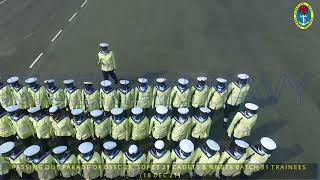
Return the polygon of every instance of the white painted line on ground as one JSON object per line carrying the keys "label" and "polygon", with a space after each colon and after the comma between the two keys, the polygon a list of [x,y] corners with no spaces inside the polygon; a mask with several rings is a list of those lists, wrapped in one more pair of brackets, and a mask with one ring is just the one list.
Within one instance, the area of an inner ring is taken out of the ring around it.
{"label": "white painted line on ground", "polygon": [[4,0],[0,2],[0,5],[6,2],[8,0]]}
{"label": "white painted line on ground", "polygon": [[87,3],[87,0],[85,0],[83,4],[82,3],[81,8]]}
{"label": "white painted line on ground", "polygon": [[40,53],[37,57],[29,67],[31,69],[35,64],[41,57],[44,53]]}
{"label": "white painted line on ground", "polygon": [[55,36],[51,41],[52,42],[56,41],[55,40],[60,34],[63,30],[61,29]]}
{"label": "white painted line on ground", "polygon": [[69,20],[69,22],[73,20],[73,19],[77,14],[77,12],[73,14],[73,15]]}

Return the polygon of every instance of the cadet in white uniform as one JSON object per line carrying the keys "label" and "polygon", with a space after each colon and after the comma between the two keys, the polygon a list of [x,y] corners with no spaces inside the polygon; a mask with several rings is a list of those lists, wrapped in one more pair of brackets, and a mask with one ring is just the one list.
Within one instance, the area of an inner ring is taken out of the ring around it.
{"label": "cadet in white uniform", "polygon": [[263,166],[270,157],[272,153],[277,147],[276,143],[270,138],[268,137],[263,137],[262,139],[261,137],[260,143],[252,146],[248,147],[246,153],[247,154],[247,158],[244,164],[245,164],[244,174],[247,176],[251,176],[253,174],[251,173],[257,172],[264,169]]}
{"label": "cadet in white uniform", "polygon": [[125,152],[124,161],[125,161],[125,165],[127,165],[126,174],[127,177],[136,177],[138,176],[146,170],[141,166],[146,164],[146,155],[140,151],[136,145],[131,145],[128,150],[129,151]]}
{"label": "cadet in white uniform", "polygon": [[114,71],[116,70],[116,63],[113,51],[110,48],[109,44],[105,43],[100,43],[99,45],[101,49],[98,54],[98,63],[101,67],[102,73],[105,81],[109,79],[109,76],[114,79],[116,85],[117,83],[117,77]]}
{"label": "cadet in white uniform", "polygon": [[195,161],[194,154],[195,156],[194,149],[194,145],[191,141],[187,139],[182,139],[184,140],[180,141],[179,145],[177,148],[173,149],[171,154],[172,166],[171,174],[174,176],[179,176],[179,177],[187,173],[188,173],[191,175],[193,171],[193,169],[192,165],[194,165]]}
{"label": "cadet in white uniform", "polygon": [[[33,146],[29,146],[24,152],[25,155],[30,161],[33,166],[38,167],[35,169],[37,172],[39,180],[40,179],[46,179],[48,180],[53,179],[57,177],[58,173],[56,169],[56,164],[54,159],[52,155],[48,152],[45,152],[39,148],[41,147],[37,145],[31,145]],[[53,167],[55,168],[47,168],[49,167]]]}
{"label": "cadet in white uniform", "polygon": [[243,103],[248,92],[250,88],[250,86],[248,83],[249,75],[245,74],[238,74],[238,80],[235,82],[231,82],[228,87],[228,93],[227,91],[228,96],[227,97],[227,101],[225,106],[224,117],[224,123],[227,124],[230,113],[237,111],[242,103]]}
{"label": "cadet in white uniform", "polygon": [[66,110],[67,102],[67,98],[65,94],[64,90],[58,87],[54,84],[55,80],[53,79],[48,79],[50,80],[45,80],[44,82],[46,85],[46,89],[50,104],[53,106],[56,106],[60,108],[58,109]]}
{"label": "cadet in white uniform", "polygon": [[120,149],[116,142],[110,141],[108,141],[103,144],[103,148],[104,148],[101,154],[102,159],[105,171],[104,172],[104,177],[110,178],[111,179],[119,177],[124,177],[125,171],[123,170],[124,156],[123,152]]}
{"label": "cadet in white uniform", "polygon": [[79,145],[78,149],[80,153],[77,158],[80,165],[81,165],[84,167],[80,173],[84,179],[85,178],[87,180],[91,179],[102,178],[103,176],[103,169],[102,160],[100,154],[93,149],[93,144],[89,142],[84,142]]}
{"label": "cadet in white uniform", "polygon": [[111,115],[111,111],[112,109],[118,107],[116,106],[118,102],[117,91],[112,88],[111,85],[112,85],[111,81],[107,80],[105,80],[100,83],[102,87],[100,90],[101,105],[103,109],[107,114]]}
{"label": "cadet in white uniform", "polygon": [[170,172],[171,166],[170,168],[171,162],[171,152],[165,148],[165,144],[164,141],[160,140],[158,140],[154,143],[154,147],[148,151],[147,160],[147,164],[151,166],[150,169],[150,171],[154,174],[169,174]]}
{"label": "cadet in white uniform", "polygon": [[47,95],[45,87],[41,86],[37,83],[37,78],[33,77],[25,80],[25,83],[29,86],[28,90],[31,95],[33,99],[34,106],[37,106],[41,108],[42,109],[47,109],[50,107],[50,103]]}
{"label": "cadet in white uniform", "polygon": [[151,109],[153,95],[153,91],[152,87],[148,85],[148,79],[144,78],[139,78],[138,80],[139,84],[135,89],[135,107],[139,107],[143,108],[145,112],[149,113],[150,107]]}
{"label": "cadet in white uniform", "polygon": [[164,78],[158,78],[156,79],[157,85],[154,87],[153,92],[153,97],[152,104],[152,108],[155,108],[160,105],[164,106],[169,107],[170,103],[170,99],[171,87],[168,86],[166,82],[167,80]]}
{"label": "cadet in white uniform", "polygon": [[207,85],[206,86],[207,77],[197,77],[197,79],[198,83],[196,85],[192,86],[191,91],[191,105],[193,109],[192,110],[193,113],[197,113],[199,109],[197,108],[203,107],[206,105],[206,101],[208,96],[209,89]]}
{"label": "cadet in white uniform", "polygon": [[122,108],[127,114],[134,106],[134,89],[133,89],[129,86],[130,82],[129,80],[120,80],[121,87],[117,90],[118,97],[118,101],[117,106],[118,107]]}
{"label": "cadet in white uniform", "polygon": [[256,122],[258,116],[257,114],[258,106],[252,103],[247,103],[245,104],[246,110],[242,112],[238,112],[233,119],[228,128],[227,131],[229,137],[240,139],[244,137],[249,136],[251,132],[251,130]]}
{"label": "cadet in white uniform", "polygon": [[169,141],[170,137],[170,128],[172,120],[170,116],[169,117],[168,109],[167,107],[160,105],[156,107],[156,115],[154,115],[151,119],[149,129],[149,134],[155,139],[162,139],[167,138]]}
{"label": "cadet in white uniform", "polygon": [[72,154],[68,148],[67,146],[58,146],[52,149],[54,159],[57,165],[58,175],[63,178],[73,178],[77,175],[79,174],[80,170],[76,168],[72,168],[75,167],[78,165],[78,161],[76,155]]}
{"label": "cadet in white uniform", "polygon": [[188,86],[190,81],[184,78],[180,78],[179,80],[178,78],[178,85],[174,86],[171,92],[170,99],[170,108],[172,108],[174,113],[177,113],[177,109],[181,107],[184,107],[189,108],[191,100],[191,90]]}
{"label": "cadet in white uniform", "polygon": [[227,177],[233,177],[238,176],[241,172],[242,169],[240,167],[245,161],[247,157],[246,150],[249,145],[247,142],[240,140],[234,140],[228,149],[222,153],[218,164],[220,168],[217,168],[215,175],[218,178],[222,177],[220,176]]}
{"label": "cadet in white uniform", "polygon": [[211,175],[215,172],[213,168],[210,168],[211,165],[215,165],[218,164],[220,157],[220,146],[214,141],[210,139],[208,139],[205,144],[197,149],[195,153],[195,160],[193,161],[196,161],[194,173],[198,176],[202,177],[204,176]]}
{"label": "cadet in white uniform", "polygon": [[178,114],[172,118],[172,120],[171,127],[169,131],[171,132],[170,139],[176,142],[189,137],[191,130],[192,123],[191,119],[188,114],[189,113],[189,109],[187,108],[179,108],[178,110]]}

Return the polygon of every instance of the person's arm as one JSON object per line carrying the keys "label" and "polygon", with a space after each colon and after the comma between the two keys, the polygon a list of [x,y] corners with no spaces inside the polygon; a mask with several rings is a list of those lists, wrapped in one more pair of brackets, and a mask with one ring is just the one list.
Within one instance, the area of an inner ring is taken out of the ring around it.
{"label": "person's arm", "polygon": [[239,122],[237,121],[239,121],[243,118],[240,116],[243,116],[239,113],[237,113],[230,124],[227,130],[228,135],[230,138],[232,134],[236,124]]}
{"label": "person's arm", "polygon": [[209,116],[208,119],[209,117],[208,121],[210,121],[206,128],[206,131],[208,137],[210,135],[210,131],[212,124],[212,120]]}
{"label": "person's arm", "polygon": [[111,56],[113,64],[113,67],[115,71],[116,69],[116,62],[115,57],[113,51],[112,52],[112,56]]}
{"label": "person's arm", "polygon": [[157,88],[155,87],[153,88],[152,97],[152,109],[156,108],[155,107],[155,104],[157,92]]}
{"label": "person's arm", "polygon": [[169,103],[169,108],[172,108],[173,105],[172,104],[176,95],[176,90],[173,88],[170,94]]}
{"label": "person's arm", "polygon": [[172,135],[172,131],[175,123],[175,120],[173,119],[171,119],[171,123],[170,124],[168,132],[169,130],[167,139],[169,140],[172,138],[170,136]]}
{"label": "person's arm", "polygon": [[126,135],[126,141],[128,141],[131,135],[131,123],[129,122],[129,118],[127,118],[125,119],[126,123],[125,121],[126,125],[126,130],[127,128]]}
{"label": "person's arm", "polygon": [[154,122],[153,118],[151,118],[149,128],[149,133],[147,134],[151,135],[154,124]]}

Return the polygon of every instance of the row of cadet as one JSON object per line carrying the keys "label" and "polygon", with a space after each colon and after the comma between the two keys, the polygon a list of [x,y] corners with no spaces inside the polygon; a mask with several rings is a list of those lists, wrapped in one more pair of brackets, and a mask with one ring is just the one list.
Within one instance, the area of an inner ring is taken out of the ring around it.
{"label": "row of cadet", "polygon": [[92,82],[83,82],[85,87],[83,90],[76,87],[74,80],[64,80],[65,88],[63,89],[56,86],[54,79],[45,80],[46,87],[42,86],[38,83],[38,79],[34,77],[26,79],[25,82],[28,86],[24,86],[20,83],[18,77],[12,77],[7,80],[9,86],[4,83],[0,83],[0,104],[5,109],[11,105],[17,105],[19,109],[26,110],[32,107],[39,106],[42,110],[52,106],[56,106],[62,109],[72,110],[77,109],[83,109],[87,112],[98,109],[102,109],[109,112],[115,107],[119,107],[125,110],[129,110],[135,107],[139,107],[146,109],[154,108],[161,105],[174,109],[182,107],[194,108],[207,107],[214,111],[225,108],[225,122],[231,111],[236,111],[244,100],[250,88],[248,82],[249,76],[246,74],[238,74],[237,80],[227,85],[227,80],[222,78],[217,78],[212,86],[207,86],[207,77],[197,77],[197,83],[193,86],[189,86],[189,80],[184,78],[179,78],[176,86],[170,87],[165,78],[156,78],[157,83],[153,88],[148,82],[147,78],[138,78],[139,85],[133,89],[129,80],[120,80],[120,86],[117,90],[113,89],[111,81],[107,80],[102,81],[100,90],[95,89]]}
{"label": "row of cadet", "polygon": [[[221,151],[219,144],[210,139],[196,148],[191,140],[185,139],[181,140],[178,146],[171,150],[166,147],[165,143],[161,140],[157,140],[152,148],[146,153],[142,152],[138,146],[134,144],[130,145],[126,152],[122,152],[116,142],[110,141],[103,143],[103,149],[101,153],[97,152],[91,142],[84,142],[80,144],[78,148],[79,152],[77,155],[70,151],[67,146],[57,146],[51,151],[43,151],[39,145],[32,145],[26,148],[11,141],[5,143],[0,146],[2,175],[8,175],[11,168],[15,169],[18,172],[19,176],[24,178],[32,176],[34,170],[37,172],[39,179],[52,179],[58,177],[71,178],[79,174],[86,179],[93,179],[101,177],[113,178],[120,177],[148,177],[142,173],[149,172],[164,176],[170,174],[178,177],[185,176],[206,176],[210,175],[232,177],[240,175],[242,171],[245,175],[249,176],[254,172],[262,170],[261,166],[267,161],[273,151],[277,146],[273,140],[267,137],[262,137],[260,142],[251,146],[246,142],[242,140],[234,140],[225,151]],[[241,164],[244,167],[240,168]]]}
{"label": "row of cadet", "polygon": [[[150,136],[155,139],[162,139],[166,138],[176,142],[186,138],[190,138],[203,139],[208,138],[213,121],[210,116],[211,110],[206,107],[201,107],[196,115],[190,116],[189,108],[179,108],[176,115],[171,116],[167,107],[161,105],[157,107],[155,115],[149,118],[143,109],[139,107],[131,108],[132,115],[128,118],[122,108],[112,108],[111,115],[101,110],[94,110],[90,112],[90,116],[81,109],[75,109],[71,111],[72,117],[70,118],[67,113],[56,106],[49,108],[49,114],[37,107],[28,109],[29,115],[18,109],[17,105],[7,107],[8,114],[3,111],[0,114],[0,137],[8,139],[15,137],[25,140],[27,144],[35,136],[39,139],[45,140],[42,143],[47,143],[47,139],[53,138],[58,140],[65,141],[67,137],[74,138],[81,141],[91,139],[104,139],[109,135],[115,140],[142,140]],[[250,135],[251,130],[257,118],[257,113],[258,106],[251,103],[245,103],[246,110],[242,112],[237,112],[227,130],[229,137],[234,137],[239,139]]]}

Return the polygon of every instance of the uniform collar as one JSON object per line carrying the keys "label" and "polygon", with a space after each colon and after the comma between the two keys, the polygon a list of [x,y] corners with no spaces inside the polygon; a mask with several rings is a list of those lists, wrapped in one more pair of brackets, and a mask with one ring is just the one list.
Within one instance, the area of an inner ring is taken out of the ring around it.
{"label": "uniform collar", "polygon": [[174,118],[176,122],[178,122],[180,124],[185,124],[186,121],[187,123],[188,117],[186,120],[185,118],[183,122],[182,122],[178,119],[180,118],[175,116]]}
{"label": "uniform collar", "polygon": [[59,159],[60,158],[54,158],[61,164],[62,164],[66,162],[72,154],[66,154],[66,155]]}
{"label": "uniform collar", "polygon": [[126,90],[124,90],[121,88],[118,89],[121,93],[126,94],[130,92],[131,91],[131,87],[130,87]]}
{"label": "uniform collar", "polygon": [[103,152],[107,158],[109,158],[111,160],[119,154],[120,150],[116,150],[114,151],[109,155],[107,155],[103,150]]}
{"label": "uniform collar", "polygon": [[261,156],[264,156],[266,153],[260,150],[258,146],[256,145],[254,145],[250,147],[255,151],[255,152]]}
{"label": "uniform collar", "polygon": [[120,118],[122,119],[117,119],[117,120],[113,118],[115,117],[112,117],[112,120],[117,124],[121,124],[125,119],[125,117]]}
{"label": "uniform collar", "polygon": [[182,157],[184,156],[180,153],[180,149],[178,148],[177,147],[174,151],[179,158],[184,160],[188,158],[191,154],[191,152],[188,156]]}
{"label": "uniform collar", "polygon": [[47,115],[44,114],[42,114],[39,116],[34,117],[34,118],[36,121],[40,121],[42,119]]}
{"label": "uniform collar", "polygon": [[104,116],[103,118],[99,119],[93,118],[94,122],[98,124],[100,124],[105,121],[108,117],[109,116]]}
{"label": "uniform collar", "polygon": [[200,116],[199,115],[195,115],[194,117],[198,122],[202,123],[206,122],[209,118],[208,117],[204,119],[203,117],[203,121],[200,120]]}
{"label": "uniform collar", "polygon": [[45,153],[38,159],[36,158],[31,161],[35,164],[37,164],[41,163],[41,161],[47,157],[50,153],[47,152]]}
{"label": "uniform collar", "polygon": [[55,86],[54,87],[53,89],[46,88],[47,92],[52,93],[50,94],[54,94],[59,88]]}
{"label": "uniform collar", "polygon": [[157,115],[154,116],[154,117],[158,122],[163,123],[168,117],[168,115],[165,116],[164,119],[159,119]]}
{"label": "uniform collar", "polygon": [[164,86],[166,87],[162,88],[161,87],[157,85],[156,88],[160,91],[164,92],[165,91],[170,87],[168,86]]}
{"label": "uniform collar", "polygon": [[104,87],[103,89],[102,87],[102,91],[107,94],[108,94],[114,90],[115,89],[110,88],[109,91],[105,91]]}
{"label": "uniform collar", "polygon": [[70,88],[66,88],[68,93],[71,94],[78,89],[74,87],[72,89]]}
{"label": "uniform collar", "polygon": [[180,86],[176,86],[177,89],[182,93],[186,92],[189,88],[187,87],[186,86],[183,90]]}
{"label": "uniform collar", "polygon": [[239,152],[239,155],[234,151],[230,149],[229,149],[227,150],[226,150],[229,155],[234,159],[237,160],[241,159],[241,157],[245,154],[240,154]]}
{"label": "uniform collar", "polygon": [[148,85],[143,89],[142,90],[141,86],[137,86],[138,91],[142,93],[146,92],[148,90],[149,86]]}
{"label": "uniform collar", "polygon": [[74,122],[79,126],[80,125],[88,119],[84,116],[76,120],[76,118],[73,119]]}
{"label": "uniform collar", "polygon": [[219,89],[217,85],[212,87],[218,92],[221,93],[225,91],[226,91],[226,89],[228,88],[224,87],[221,89]]}
{"label": "uniform collar", "polygon": [[25,150],[22,150],[18,151],[15,155],[15,153],[9,157],[13,160],[14,160],[18,158],[24,151]]}
{"label": "uniform collar", "polygon": [[159,154],[161,155],[158,155],[156,149],[154,148],[153,147],[150,151],[151,155],[158,159],[162,158],[167,152],[167,150],[164,150],[164,151]]}
{"label": "uniform collar", "polygon": [[86,89],[84,89],[84,92],[89,95],[93,94],[93,93],[97,91],[94,89],[90,91],[89,91]]}
{"label": "uniform collar", "polygon": [[137,154],[132,154],[132,155],[127,152],[125,152],[125,156],[132,162],[136,161],[138,159],[142,156],[142,152],[140,152]]}
{"label": "uniform collar", "polygon": [[17,122],[18,121],[24,116],[26,115],[22,114],[18,115],[20,116],[13,116],[12,119],[13,120]]}
{"label": "uniform collar", "polygon": [[[94,155],[95,152],[91,152],[87,153],[88,155],[89,156],[84,157],[84,154],[81,154],[81,158],[85,160],[86,161],[90,161]],[[90,153],[91,154],[89,154],[89,153]]]}
{"label": "uniform collar", "polygon": [[135,119],[132,115],[131,118],[135,123],[139,124],[145,119],[145,115],[141,116],[141,118],[137,119]]}
{"label": "uniform collar", "polygon": [[195,89],[199,91],[203,91],[206,87],[206,85],[202,86],[198,86],[197,84],[193,86],[195,87]]}

